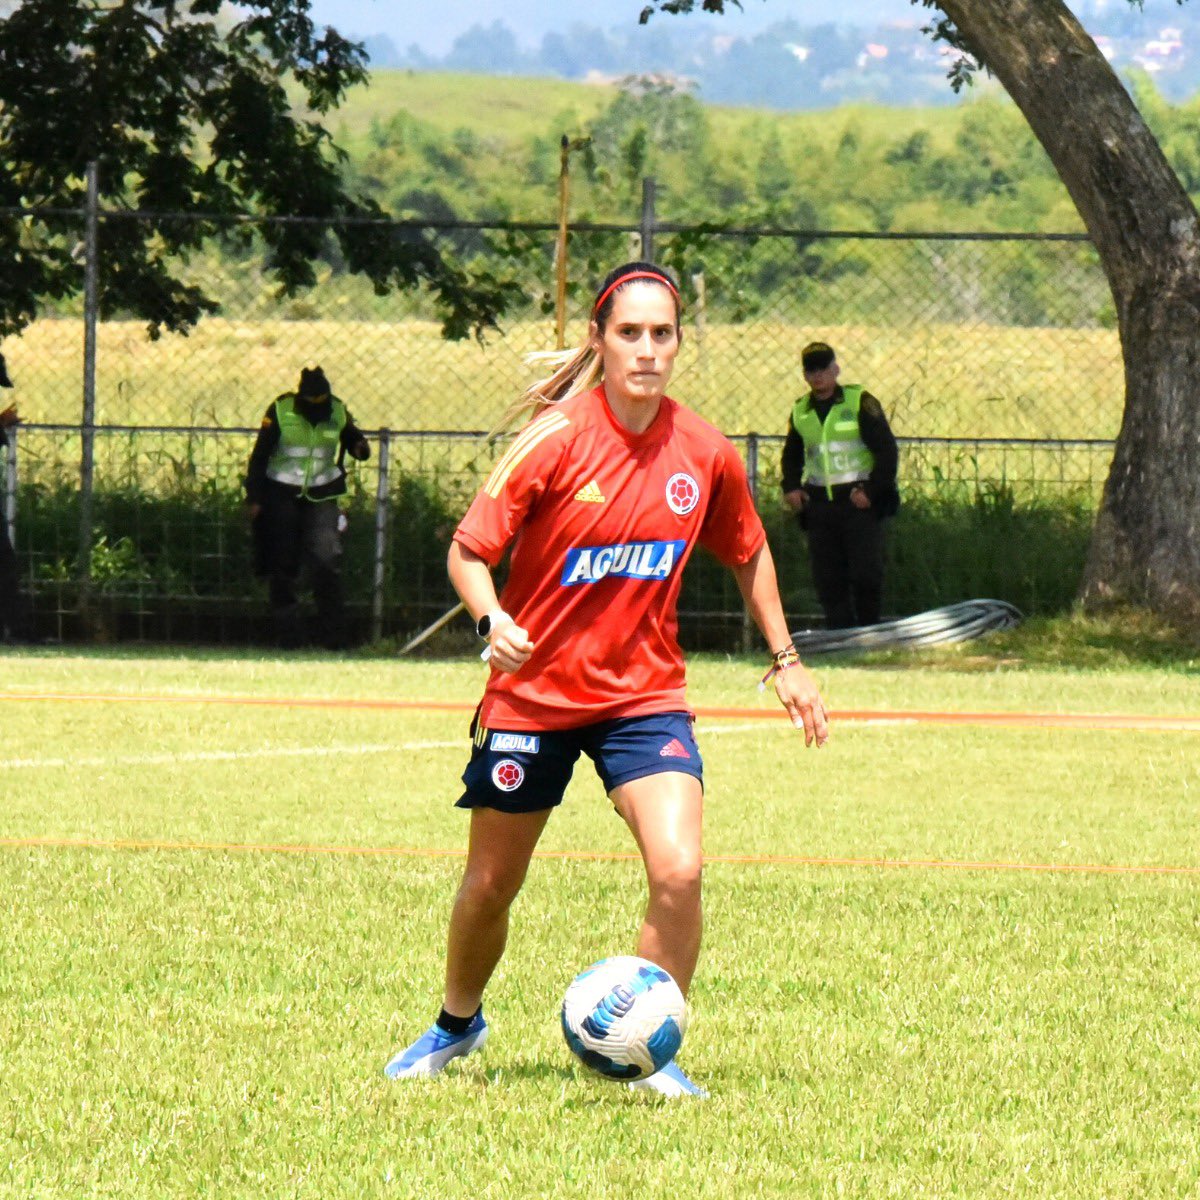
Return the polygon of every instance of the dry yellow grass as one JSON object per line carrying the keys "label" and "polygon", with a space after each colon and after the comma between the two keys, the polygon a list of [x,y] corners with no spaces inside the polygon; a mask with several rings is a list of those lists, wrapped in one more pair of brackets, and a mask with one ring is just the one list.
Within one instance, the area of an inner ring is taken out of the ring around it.
{"label": "dry yellow grass", "polygon": [[[778,322],[688,328],[671,393],[730,433],[781,433],[802,381],[798,369],[798,348],[811,337],[824,337],[840,349],[844,381],[860,382],[880,396],[901,436],[1111,438],[1118,430],[1124,394],[1118,336],[1109,330],[937,324],[911,329],[846,324],[813,328]],[[98,331],[97,418],[103,424],[254,425],[273,396],[292,387],[302,364],[319,362],[362,425],[405,430],[488,429],[533,376],[524,356],[554,344],[551,322],[513,322],[485,342],[446,342],[434,321],[206,320],[187,338],[169,335],[151,343],[139,322],[110,322]],[[42,320],[4,346],[15,375],[23,417],[30,422],[74,423],[79,420],[82,386],[82,324],[77,320]],[[583,325],[568,327],[569,345],[583,335]]]}

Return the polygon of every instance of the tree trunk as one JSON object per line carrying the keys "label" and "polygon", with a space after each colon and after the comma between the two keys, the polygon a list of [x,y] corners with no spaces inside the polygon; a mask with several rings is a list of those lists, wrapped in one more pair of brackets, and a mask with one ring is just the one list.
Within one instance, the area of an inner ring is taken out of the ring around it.
{"label": "tree trunk", "polygon": [[1089,609],[1117,602],[1145,606],[1176,623],[1200,627],[1200,218],[1118,77],[1062,0],[936,0],[974,54],[992,71],[1024,114],[1069,191],[1096,246],[1114,296],[1125,367],[1125,412],[1078,596]]}

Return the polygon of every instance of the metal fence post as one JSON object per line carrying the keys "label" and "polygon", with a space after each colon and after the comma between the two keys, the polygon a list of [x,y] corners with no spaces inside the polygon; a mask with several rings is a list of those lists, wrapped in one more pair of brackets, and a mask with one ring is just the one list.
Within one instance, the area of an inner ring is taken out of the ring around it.
{"label": "metal fence post", "polygon": [[80,500],[77,568],[80,587],[80,609],[85,618],[90,606],[90,567],[94,497],[94,480],[96,336],[98,312],[98,163],[94,160],[87,165],[87,197],[85,215],[84,353],[83,402],[81,421]]}
{"label": "metal fence post", "polygon": [[390,430],[381,427],[378,434],[379,439],[375,517],[374,563],[372,597],[372,639],[377,642],[382,638],[385,582],[385,562],[388,520],[389,486]]}
{"label": "metal fence post", "polygon": [[565,345],[567,270],[568,212],[569,200],[569,167],[570,139],[564,133],[561,138],[559,188],[559,221],[555,249],[556,291],[556,334],[555,345],[557,349],[563,349]]}
{"label": "metal fence post", "polygon": [[644,178],[643,182],[640,232],[642,247],[642,259],[646,261],[654,261],[654,239],[656,224],[655,202],[656,198],[656,181],[652,178]]}

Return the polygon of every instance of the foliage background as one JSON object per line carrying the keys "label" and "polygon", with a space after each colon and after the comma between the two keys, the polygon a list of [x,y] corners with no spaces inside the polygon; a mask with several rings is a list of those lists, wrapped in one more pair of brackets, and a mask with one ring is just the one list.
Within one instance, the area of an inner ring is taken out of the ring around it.
{"label": "foliage background", "polygon": [[[353,88],[331,122],[335,139],[348,150],[354,175],[394,215],[437,219],[553,219],[560,136],[593,136],[595,158],[572,165],[572,215],[575,220],[623,220],[640,206],[642,176],[653,175],[663,187],[662,216],[678,221],[722,219],[734,224],[831,229],[1081,232],[1074,206],[1021,115],[1008,100],[990,90],[953,108],[896,108],[850,105],[822,112],[784,112],[706,105],[685,90],[653,81],[588,85],[524,78],[489,78],[486,110],[477,105],[478,76],[379,70],[366,88]],[[1200,97],[1173,104],[1160,95],[1147,75],[1132,76],[1135,100],[1194,199],[1200,194]]]}

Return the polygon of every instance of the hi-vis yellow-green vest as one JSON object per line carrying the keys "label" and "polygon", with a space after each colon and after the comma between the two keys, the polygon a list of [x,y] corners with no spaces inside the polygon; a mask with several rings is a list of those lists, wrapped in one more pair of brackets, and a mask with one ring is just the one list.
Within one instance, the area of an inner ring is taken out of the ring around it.
{"label": "hi-vis yellow-green vest", "polygon": [[874,455],[862,440],[859,428],[859,414],[864,387],[857,385],[843,385],[841,398],[830,410],[822,422],[814,407],[811,393],[796,401],[792,414],[792,424],[805,446],[804,483],[824,488],[831,500],[833,485],[865,481],[869,477],[874,465]]}
{"label": "hi-vis yellow-green vest", "polygon": [[295,411],[295,394],[284,394],[275,400],[275,409],[280,428],[280,439],[268,462],[266,473],[269,479],[298,489],[309,499],[337,499],[336,495],[317,497],[309,496],[310,490],[319,489],[335,482],[342,472],[337,462],[342,432],[347,424],[347,411],[342,401],[331,397],[329,418],[315,425]]}

